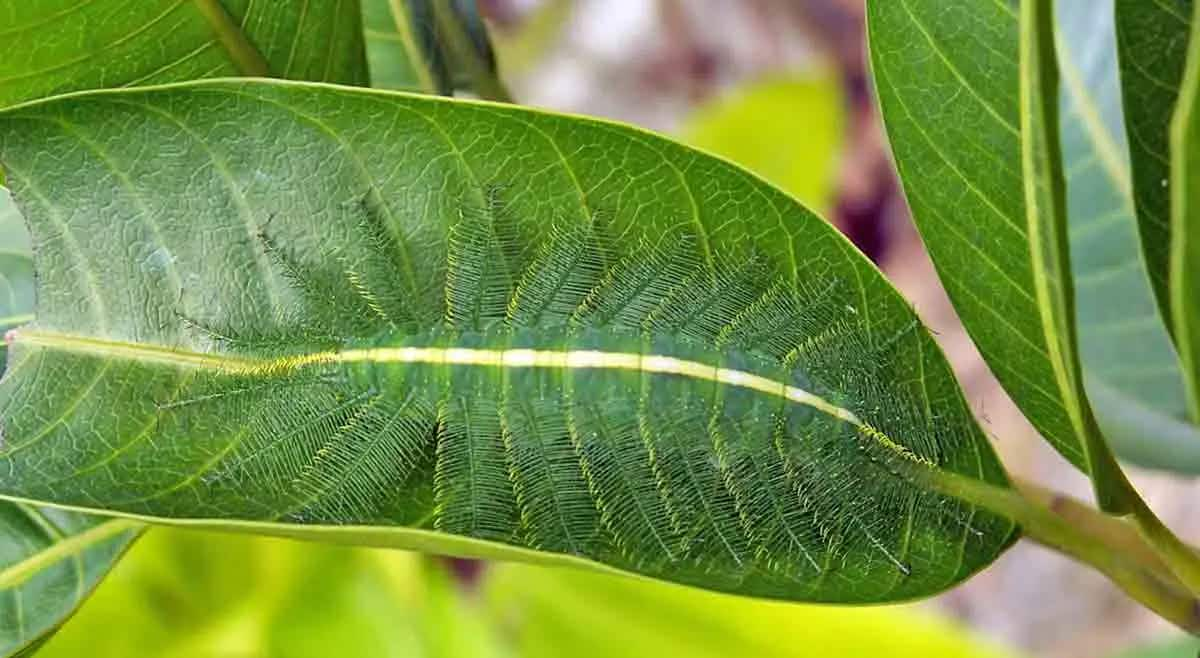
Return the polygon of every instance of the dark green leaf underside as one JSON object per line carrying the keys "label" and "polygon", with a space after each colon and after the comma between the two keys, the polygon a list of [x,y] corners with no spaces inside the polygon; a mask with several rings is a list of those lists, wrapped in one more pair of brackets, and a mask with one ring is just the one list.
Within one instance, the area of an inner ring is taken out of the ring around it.
{"label": "dark green leaf underside", "polygon": [[872,67],[891,146],[913,215],[941,279],[970,335],[1002,385],[1040,433],[1067,459],[1086,472],[1088,455],[1072,423],[1072,407],[1081,403],[1057,385],[1055,360],[1043,324],[1047,316],[1035,293],[1033,258],[1024,202],[1018,93],[1018,20],[1012,5],[1006,1],[880,0],[868,3]]}
{"label": "dark green leaf underside", "polygon": [[309,0],[305,2],[266,2],[251,0],[37,0],[0,0],[0,43],[4,43],[4,57],[0,58],[0,107],[57,94],[86,89],[153,84],[211,77],[254,75],[366,85],[367,73],[358,0]]}
{"label": "dark green leaf underside", "polygon": [[1175,350],[1165,329],[1149,282],[1139,240],[1121,101],[1112,0],[1059,0],[1060,60],[1063,75],[1061,128],[1067,179],[1071,248],[1081,355],[1088,394],[1105,435],[1119,456],[1140,465],[1191,473],[1200,472],[1200,431],[1188,422],[1184,391]]}
{"label": "dark green leaf underside", "polygon": [[[0,159],[32,228],[40,262],[38,322],[20,331],[0,393],[6,432],[7,495],[68,505],[302,535],[337,537],[339,525],[373,526],[371,543],[516,557],[568,555],[670,580],[741,593],[803,600],[872,601],[920,596],[954,584],[988,562],[1013,539],[1011,523],[917,487],[912,474],[934,467],[1003,484],[1004,476],[935,345],[895,289],[833,229],[777,190],[723,162],[630,128],[503,107],[298,84],[225,81],[138,91],[89,94],[14,109],[0,117]],[[819,394],[837,411],[785,399],[783,385]],[[533,348],[574,363],[530,367]]]}
{"label": "dark green leaf underside", "polygon": [[1200,28],[1200,14],[1192,18],[1191,43],[1187,52],[1187,64],[1171,129],[1171,230],[1169,291],[1176,343],[1188,395],[1190,418],[1200,424],[1200,108],[1200,37],[1196,36]]}

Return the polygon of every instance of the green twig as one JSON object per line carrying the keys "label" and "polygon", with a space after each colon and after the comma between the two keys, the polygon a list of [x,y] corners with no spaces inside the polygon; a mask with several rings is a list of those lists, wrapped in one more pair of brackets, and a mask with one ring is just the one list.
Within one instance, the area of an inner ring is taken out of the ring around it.
{"label": "green twig", "polygon": [[219,41],[242,76],[265,77],[270,75],[269,64],[255,46],[251,43],[242,29],[233,19],[218,0],[195,0],[196,7],[212,27]]}
{"label": "green twig", "polygon": [[1140,497],[1135,501],[1136,506],[1132,515],[1145,538],[1156,550],[1175,576],[1192,592],[1200,595],[1200,556],[1194,548],[1183,541],[1166,526]]}
{"label": "green twig", "polygon": [[925,469],[921,479],[933,489],[987,509],[1018,522],[1027,538],[1088,565],[1101,572],[1130,596],[1163,618],[1190,633],[1200,636],[1200,599],[1174,576],[1173,569],[1164,568],[1163,554],[1140,540],[1140,534],[1122,519],[1109,516],[1058,494],[1054,494],[1034,485],[1020,485],[1016,488],[1005,488],[948,472]]}

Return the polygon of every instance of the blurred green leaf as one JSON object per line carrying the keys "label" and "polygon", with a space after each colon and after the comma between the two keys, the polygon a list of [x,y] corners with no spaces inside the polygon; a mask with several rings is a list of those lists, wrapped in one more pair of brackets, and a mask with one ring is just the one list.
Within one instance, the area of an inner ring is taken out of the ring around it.
{"label": "blurred green leaf", "polygon": [[578,658],[615,658],[625,656],[655,656],[665,658],[725,658],[735,656],[754,656],[760,658],[858,658],[868,656],[886,656],[890,658],[999,658],[1013,655],[972,636],[955,625],[912,607],[847,608],[758,601],[643,580],[559,569],[543,569],[507,563],[490,569],[484,588],[491,613],[502,625],[506,636],[513,638],[521,658],[557,658],[566,654]]}
{"label": "blurred green leaf", "polygon": [[853,658],[882,655],[898,658],[1003,658],[1013,655],[980,640],[947,621],[910,607],[852,609],[755,601],[631,578],[509,564],[488,566],[477,586],[463,589],[436,560],[405,553],[156,528],[130,552],[85,608],[38,654],[47,658],[153,656],[165,658],[196,658],[216,656],[269,656],[276,658],[351,656],[422,658],[622,658],[629,656],[668,658],[723,658],[742,655],[763,658]]}
{"label": "blurred green leaf", "polygon": [[[32,320],[34,305],[34,273],[33,262],[28,242],[28,233],[7,189],[0,187],[0,337],[8,330]],[[0,341],[0,372],[5,367],[7,354],[7,344]]]}
{"label": "blurred green leaf", "polygon": [[831,74],[814,74],[803,78],[785,78],[755,82],[729,92],[699,107],[686,122],[680,134],[683,141],[727,158],[749,169],[793,195],[808,207],[826,212],[831,206],[844,130],[844,99],[838,78]]}
{"label": "blurred green leaf", "polygon": [[[1116,28],[1124,109],[1132,163],[1132,182],[1142,249],[1155,294],[1164,317],[1170,318],[1168,287],[1168,259],[1170,240],[1169,139],[1168,131],[1183,75],[1193,0],[1116,0]],[[1087,11],[1103,11],[1098,6]],[[1167,328],[1173,332],[1174,328],[1168,321]]]}
{"label": "blurred green leaf", "polygon": [[368,60],[370,65],[372,86],[446,95],[451,95],[457,90],[473,90],[484,98],[507,100],[507,93],[499,81],[495,54],[487,30],[475,0],[362,0]]}
{"label": "blurred green leaf", "polygon": [[434,567],[431,572],[415,554],[180,530],[154,529],[127,555],[80,613],[38,654],[48,658],[154,656],[164,658],[197,658],[213,656],[270,656],[276,658],[327,658],[331,656],[366,656],[382,658],[485,658],[496,654],[495,642],[470,604],[452,590],[452,584]]}
{"label": "blurred green leaf", "polygon": [[403,0],[362,0],[364,33],[372,87],[433,93],[449,94],[453,89],[443,66],[437,69],[426,55],[433,22],[427,21],[415,24],[411,12],[406,8],[411,4]]}
{"label": "blurred green leaf", "polygon": [[1063,81],[1061,126],[1067,182],[1072,258],[1081,355],[1088,394],[1105,435],[1121,457],[1146,466],[1200,474],[1200,431],[1187,421],[1185,396],[1177,358],[1155,302],[1140,249],[1121,103],[1112,0],[1058,0],[1059,49]]}
{"label": "blurred green leaf", "polygon": [[12,199],[8,189],[0,185],[0,250],[9,253],[16,253],[31,258],[31,246],[29,232],[20,213]]}
{"label": "blurred green leaf", "polygon": [[1125,650],[1115,654],[1110,658],[1197,658],[1200,654],[1200,640],[1188,637],[1182,637],[1177,639],[1155,642]]}
{"label": "blurred green leaf", "polygon": [[496,58],[502,65],[506,77],[518,77],[529,73],[547,54],[552,47],[564,39],[570,38],[569,22],[579,6],[574,0],[544,0],[522,15],[518,24],[489,32],[496,53]]}

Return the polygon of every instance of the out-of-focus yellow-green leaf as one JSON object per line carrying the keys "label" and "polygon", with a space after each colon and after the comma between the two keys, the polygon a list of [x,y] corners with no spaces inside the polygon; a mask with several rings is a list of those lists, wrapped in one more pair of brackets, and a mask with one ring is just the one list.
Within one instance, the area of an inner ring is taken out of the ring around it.
{"label": "out-of-focus yellow-green leaf", "polygon": [[496,658],[500,656],[479,615],[465,598],[456,595],[445,575],[413,554],[230,535],[156,529],[134,548],[98,590],[87,606],[37,655],[48,658],[153,656],[167,658],[196,658],[218,656],[270,656],[274,658],[325,658],[331,656],[369,656],[373,658]]}
{"label": "out-of-focus yellow-green leaf", "polygon": [[574,12],[578,10],[578,4],[572,0],[545,0],[533,8],[516,24],[507,29],[497,29],[490,33],[497,58],[506,77],[515,78],[529,74],[532,70],[560,40],[567,38],[568,24]]}
{"label": "out-of-focus yellow-green leaf", "polygon": [[803,78],[784,78],[760,81],[736,89],[698,108],[686,122],[680,134],[684,141],[727,158],[751,170],[795,196],[807,206],[818,211],[827,210],[831,205],[837,171],[838,155],[843,141],[844,101],[838,79],[831,74],[814,74]]}
{"label": "out-of-focus yellow-green leaf", "polygon": [[38,655],[43,658],[155,656],[160,658],[369,656],[373,658],[622,658],[629,656],[664,658],[724,658],[729,656],[843,658],[878,655],[894,658],[1011,658],[1009,654],[974,637],[949,622],[909,607],[844,608],[759,601],[631,578],[513,564],[490,565],[475,588],[461,588],[437,559],[402,552],[156,528],[131,550],[89,602]]}
{"label": "out-of-focus yellow-green leaf", "polygon": [[656,582],[562,569],[546,569],[506,563],[492,569],[485,584],[488,607],[518,645],[516,654],[524,658],[615,658],[625,656],[653,656],[659,658],[725,658],[731,656],[753,656],[757,658],[857,658],[865,656],[887,656],[891,658],[1000,658],[1013,655],[985,642],[945,620],[909,607],[853,608],[771,602],[717,594]]}

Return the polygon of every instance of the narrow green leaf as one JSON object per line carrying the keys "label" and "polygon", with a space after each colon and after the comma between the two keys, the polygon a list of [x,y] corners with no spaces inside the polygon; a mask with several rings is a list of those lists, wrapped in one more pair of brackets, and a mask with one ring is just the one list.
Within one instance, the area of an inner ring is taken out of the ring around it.
{"label": "narrow green leaf", "polygon": [[1076,340],[1074,298],[1068,245],[1066,196],[1059,129],[1059,76],[1055,46],[1053,0],[1022,0],[1020,54],[1021,143],[1026,216],[1034,286],[1050,360],[1054,368],[1055,384],[1062,393],[1072,425],[1086,450],[1087,471],[1091,475],[1101,509],[1124,512],[1131,511],[1125,478],[1099,432],[1084,390]]}
{"label": "narrow green leaf", "polygon": [[363,0],[367,48],[373,87],[451,95],[457,90],[473,90],[482,97],[497,100],[508,100],[498,76],[496,59],[487,30],[474,0]]}
{"label": "narrow green leaf", "polygon": [[1060,164],[1057,157],[1057,91],[1047,92],[1037,84],[1053,82],[1054,59],[1051,38],[1027,41],[1022,51],[1017,11],[1006,0],[872,0],[868,5],[871,59],[886,128],[912,213],[942,281],[968,331],[995,375],[1034,426],[1065,458],[1091,476],[1100,502],[1116,507],[1123,480],[1096,429],[1079,380],[1065,228]]}
{"label": "narrow green leaf", "polygon": [[1056,7],[1060,37],[1059,56],[1062,79],[1060,122],[1067,184],[1072,269],[1074,277],[1080,352],[1088,395],[1104,435],[1119,456],[1139,465],[1188,473],[1200,473],[1200,429],[1188,422],[1186,396],[1177,356],[1154,299],[1140,246],[1121,102],[1112,0],[1058,0]]}
{"label": "narrow green leaf", "polygon": [[405,0],[362,0],[365,41],[372,87],[379,88],[448,94],[453,90],[444,70],[435,70],[431,61],[426,57],[423,45],[426,34],[415,26]]}
{"label": "narrow green leaf", "polygon": [[358,0],[295,0],[264,2],[249,0],[94,0],[86,2],[75,0],[0,0],[0,42],[4,43],[4,55],[0,60],[0,108],[55,94],[87,89],[152,84],[210,77],[254,75],[356,84],[368,82]]}
{"label": "narrow green leaf", "polygon": [[1179,96],[1180,100],[1171,128],[1171,191],[1170,299],[1175,328],[1175,336],[1190,402],[1192,419],[1200,423],[1200,114],[1197,110],[1197,98],[1200,94],[1200,39],[1196,36],[1200,26],[1200,6],[1193,20],[1186,68]]}
{"label": "narrow green leaf", "polygon": [[1015,536],[1011,522],[924,489],[925,478],[947,472],[1003,486],[1006,478],[930,335],[882,275],[829,225],[774,188],[723,161],[628,127],[493,105],[303,84],[222,81],[64,97],[0,113],[0,161],[34,232],[38,269],[38,321],[15,334],[0,399],[7,442],[0,465],[13,474],[0,485],[7,496],[175,522],[456,554],[616,569],[713,589],[796,600],[877,601],[924,595],[950,587],[992,560]]}
{"label": "narrow green leaf", "polygon": [[498,75],[495,55],[482,17],[479,13],[476,0],[432,0],[432,12],[438,34],[454,66],[455,72],[463,74],[474,92],[482,98],[500,102],[512,102],[510,94]]}
{"label": "narrow green leaf", "polygon": [[1188,46],[1189,23],[1193,0],[1116,0],[1116,26],[1125,116],[1132,163],[1134,195],[1142,248],[1155,295],[1169,331],[1176,329],[1170,320],[1168,287],[1169,254],[1171,242],[1171,194],[1169,188],[1169,127],[1179,93]]}
{"label": "narrow green leaf", "polygon": [[139,524],[125,520],[113,520],[24,505],[4,504],[0,506],[0,655],[13,655],[41,642],[61,624],[88,595],[138,533]]}

